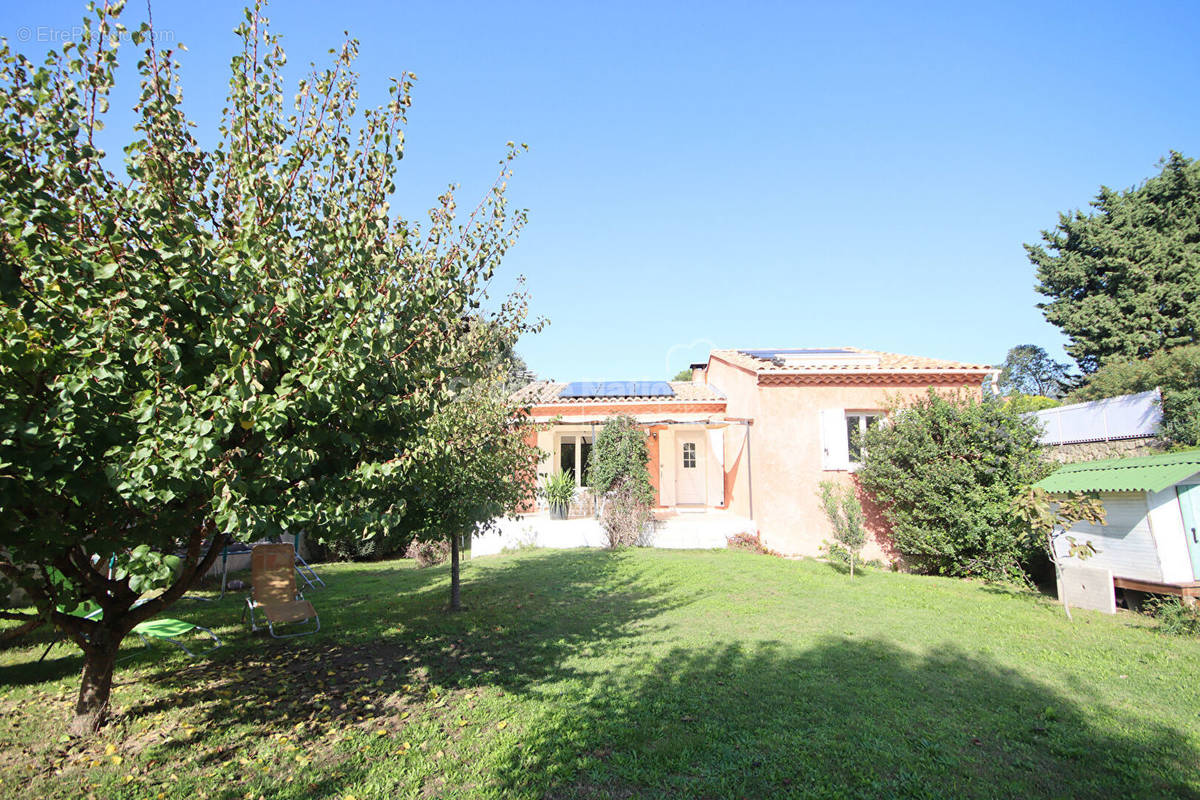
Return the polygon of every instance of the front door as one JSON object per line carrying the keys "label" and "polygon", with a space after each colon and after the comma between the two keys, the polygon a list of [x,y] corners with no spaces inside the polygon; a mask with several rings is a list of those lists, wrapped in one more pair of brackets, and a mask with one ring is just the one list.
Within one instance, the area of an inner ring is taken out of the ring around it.
{"label": "front door", "polygon": [[698,433],[681,433],[676,435],[677,449],[676,478],[676,504],[705,504],[705,474],[703,454],[703,435]]}
{"label": "front door", "polygon": [[1200,529],[1200,485],[1177,485],[1176,489],[1183,519],[1184,531],[1191,562],[1194,578],[1200,581]]}

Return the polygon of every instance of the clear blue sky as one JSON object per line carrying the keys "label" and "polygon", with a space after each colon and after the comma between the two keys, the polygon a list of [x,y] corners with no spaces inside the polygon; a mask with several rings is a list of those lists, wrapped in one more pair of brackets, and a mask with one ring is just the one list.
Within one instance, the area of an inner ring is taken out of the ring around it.
{"label": "clear blue sky", "polygon": [[[1061,358],[1062,336],[1042,319],[1023,245],[1055,222],[1057,212],[1086,206],[1101,184],[1127,188],[1150,176],[1169,149],[1200,157],[1200,7],[1193,2],[925,4],[866,3],[322,2],[278,2],[267,11],[296,71],[340,43],[344,29],[361,40],[362,101],[384,101],[388,77],[409,69],[419,75],[396,206],[409,216],[422,212],[449,181],[461,183],[460,206],[473,205],[492,178],[507,139],[530,143],[512,184],[512,203],[530,210],[530,223],[494,285],[504,288],[526,274],[534,313],[551,321],[545,332],[522,341],[519,349],[539,376],[560,379],[659,379],[704,356],[710,347],[850,345],[978,362],[998,362],[1012,344],[1037,342]],[[186,106],[210,143],[222,104],[240,4],[158,1],[154,8],[156,26],[190,48],[182,57]],[[0,33],[31,56],[81,18],[83,2],[9,3],[0,6]],[[133,2],[126,21],[142,19],[145,5]]]}

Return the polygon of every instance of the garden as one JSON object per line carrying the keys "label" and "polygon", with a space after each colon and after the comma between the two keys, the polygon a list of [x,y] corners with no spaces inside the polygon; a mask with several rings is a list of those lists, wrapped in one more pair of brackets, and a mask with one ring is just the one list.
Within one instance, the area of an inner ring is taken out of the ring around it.
{"label": "garden", "polygon": [[329,586],[306,593],[323,617],[320,634],[286,641],[251,635],[239,624],[242,596],[177,604],[171,613],[216,630],[225,646],[196,661],[167,644],[125,645],[115,681],[111,722],[89,740],[61,736],[78,684],[81,657],[74,646],[58,646],[38,665],[50,633],[38,632],[0,654],[0,792],[9,797],[194,798],[593,797],[1188,797],[1200,794],[1200,639],[1164,635],[1141,616],[1077,612],[1073,624],[1052,601],[1038,594],[994,584],[865,569],[853,578],[827,564],[730,551],[533,551],[474,560],[463,567],[465,614],[445,614],[448,566],[416,569],[410,560],[318,566]]}

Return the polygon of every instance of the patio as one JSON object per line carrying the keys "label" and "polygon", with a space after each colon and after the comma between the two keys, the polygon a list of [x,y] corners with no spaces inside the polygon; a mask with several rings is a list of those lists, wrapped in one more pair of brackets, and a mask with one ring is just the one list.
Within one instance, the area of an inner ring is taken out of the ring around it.
{"label": "patio", "polygon": [[[470,548],[471,558],[531,547],[562,549],[604,546],[604,533],[596,519],[591,517],[551,520],[545,510],[515,518],[495,520],[492,532],[473,535]],[[649,534],[651,547],[670,549],[702,549],[725,548],[727,537],[740,533],[755,533],[756,525],[752,519],[720,510],[672,510],[655,511],[656,518],[653,531]]]}

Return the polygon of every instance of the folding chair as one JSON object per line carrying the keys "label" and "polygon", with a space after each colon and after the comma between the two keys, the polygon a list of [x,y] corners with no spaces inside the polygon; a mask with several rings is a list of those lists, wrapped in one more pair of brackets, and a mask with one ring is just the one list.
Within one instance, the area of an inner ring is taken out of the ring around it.
{"label": "folding chair", "polygon": [[[149,647],[148,637],[170,642],[181,649],[192,659],[200,656],[182,643],[178,638],[193,631],[201,631],[208,635],[215,643],[203,652],[208,653],[222,646],[222,642],[213,631],[205,627],[174,618],[157,617],[138,624],[132,628],[131,632],[137,635],[145,646]],[[87,619],[98,619],[102,617],[102,609],[93,601],[88,600],[69,612],[61,607],[57,610]],[[64,636],[60,635],[49,644],[39,659],[39,663],[44,660],[53,647],[64,640]],[[146,600],[142,600],[134,604],[134,608]],[[132,654],[123,659],[133,658]]]}
{"label": "folding chair", "polygon": [[[251,630],[255,632],[265,626],[274,638],[286,638],[311,634],[320,630],[319,616],[312,605],[296,589],[295,550],[292,544],[263,544],[254,546],[251,557],[252,593],[243,612],[244,620],[248,611]],[[290,633],[276,633],[276,627],[311,621],[305,629]],[[263,625],[258,621],[258,611],[263,615]]]}
{"label": "folding chair", "polygon": [[147,637],[166,641],[180,648],[191,658],[197,658],[199,654],[193,652],[178,639],[180,637],[193,631],[200,631],[208,635],[215,643],[202,652],[208,653],[222,646],[222,642],[216,634],[210,629],[181,620],[170,618],[154,618],[133,627],[131,632],[137,635],[148,648],[150,643]]}

